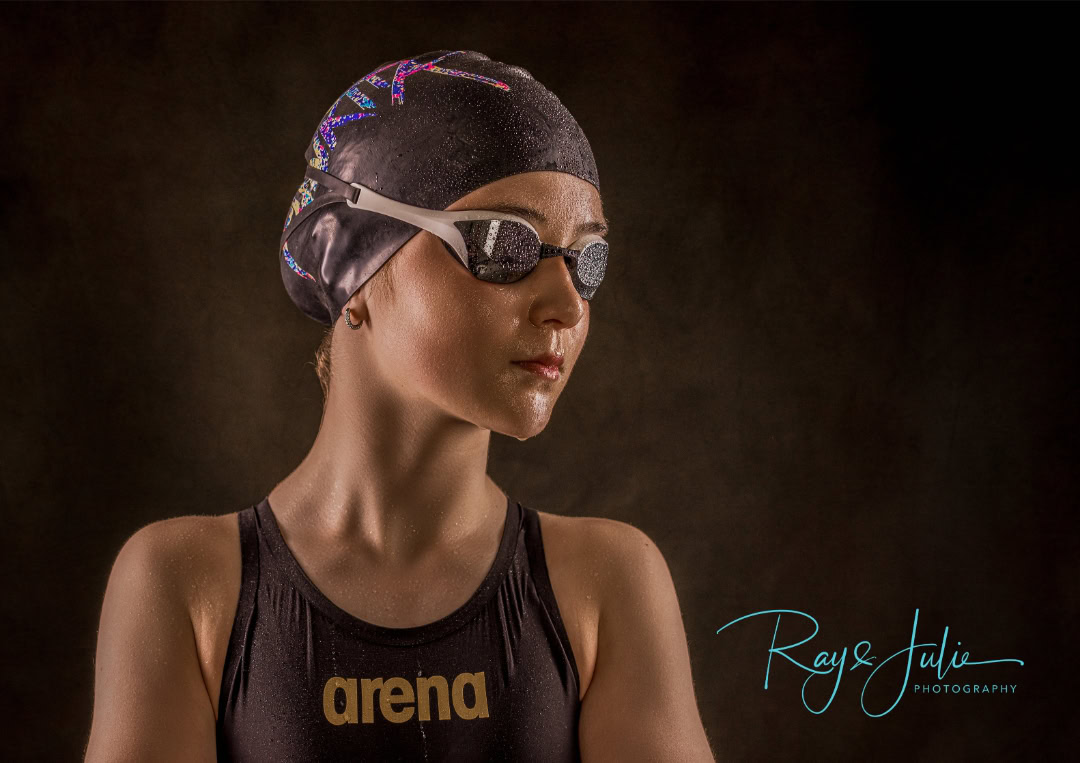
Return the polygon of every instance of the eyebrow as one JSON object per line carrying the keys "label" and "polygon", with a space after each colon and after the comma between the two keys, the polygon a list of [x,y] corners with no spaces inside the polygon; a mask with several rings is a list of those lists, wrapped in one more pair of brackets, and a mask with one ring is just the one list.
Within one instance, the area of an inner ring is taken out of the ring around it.
{"label": "eyebrow", "polygon": [[[490,211],[500,212],[517,215],[539,225],[546,225],[550,220],[540,211],[531,207],[509,204],[497,204],[484,206]],[[597,221],[593,220],[577,226],[574,236],[579,237],[585,234],[591,234],[606,235],[609,231],[607,220]]]}

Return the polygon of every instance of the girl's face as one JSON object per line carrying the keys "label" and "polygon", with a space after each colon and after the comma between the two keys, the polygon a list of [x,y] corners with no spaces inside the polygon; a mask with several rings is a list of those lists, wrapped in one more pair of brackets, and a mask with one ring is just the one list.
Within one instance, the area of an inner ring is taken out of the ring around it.
{"label": "girl's face", "polygon": [[[392,290],[364,290],[372,355],[386,381],[406,397],[431,404],[456,417],[492,431],[524,439],[543,430],[583,348],[589,329],[589,303],[576,292],[564,257],[543,258],[534,271],[519,281],[500,285],[476,279],[433,234],[424,231],[411,238],[392,258]],[[593,185],[570,174],[544,171],[524,173],[504,178],[474,191],[450,205],[449,210],[477,209],[512,212],[528,220],[546,243],[567,247],[579,239],[583,227],[604,221],[600,196]],[[518,363],[548,353],[562,356],[563,361],[556,378],[550,378]]]}

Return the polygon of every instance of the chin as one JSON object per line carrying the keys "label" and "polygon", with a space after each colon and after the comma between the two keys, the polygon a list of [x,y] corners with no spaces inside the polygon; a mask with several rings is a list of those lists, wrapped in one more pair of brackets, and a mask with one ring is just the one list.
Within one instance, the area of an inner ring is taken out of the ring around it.
{"label": "chin", "polygon": [[549,423],[559,396],[558,390],[521,389],[518,382],[512,385],[499,385],[473,397],[470,407],[473,415],[467,417],[476,425],[494,432],[518,439],[527,439],[541,433]]}
{"label": "chin", "polygon": [[550,419],[550,411],[546,411],[543,416],[535,417],[509,416],[500,417],[487,428],[494,432],[520,440],[528,439],[541,433],[546,427]]}

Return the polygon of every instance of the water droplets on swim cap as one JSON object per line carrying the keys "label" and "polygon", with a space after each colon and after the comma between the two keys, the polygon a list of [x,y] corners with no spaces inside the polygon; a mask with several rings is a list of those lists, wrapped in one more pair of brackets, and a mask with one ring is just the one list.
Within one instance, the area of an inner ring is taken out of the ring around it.
{"label": "water droplets on swim cap", "polygon": [[[470,192],[500,178],[529,171],[559,171],[574,175],[599,187],[594,157],[583,131],[561,101],[520,66],[504,64],[475,51],[438,51],[384,63],[348,87],[324,114],[304,153],[309,164],[349,182],[359,182],[392,199],[432,209],[443,209]],[[345,206],[343,196],[308,178],[299,185],[287,212],[279,251],[282,277],[290,297],[307,316],[331,326],[350,296],[419,229],[405,222]]]}

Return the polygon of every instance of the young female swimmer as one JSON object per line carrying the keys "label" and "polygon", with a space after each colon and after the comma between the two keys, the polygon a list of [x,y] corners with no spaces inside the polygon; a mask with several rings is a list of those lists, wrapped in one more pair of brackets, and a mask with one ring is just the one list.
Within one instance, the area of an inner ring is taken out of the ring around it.
{"label": "young female swimmer", "polygon": [[526,440],[542,431],[586,341],[592,297],[604,274],[608,251],[597,173],[589,142],[562,103],[526,71],[471,51],[437,51],[384,64],[354,84],[327,110],[306,151],[307,169],[286,218],[278,257],[288,295],[306,315],[330,327],[316,362],[326,397],[318,436],[306,458],[259,503],[228,515],[183,517],[152,523],[129,538],[114,564],[104,600],[97,650],[94,714],[86,761],[171,760],[713,761],[696,703],[680,607],[665,560],[647,535],[622,521],[541,513],[509,498],[485,472],[491,431]]}

